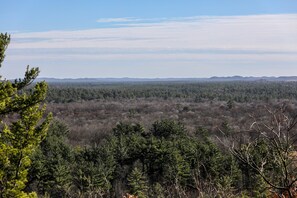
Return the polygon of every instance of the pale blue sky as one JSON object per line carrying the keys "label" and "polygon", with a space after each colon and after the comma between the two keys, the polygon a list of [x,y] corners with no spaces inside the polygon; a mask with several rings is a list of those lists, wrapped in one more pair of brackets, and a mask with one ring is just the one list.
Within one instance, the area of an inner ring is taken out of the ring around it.
{"label": "pale blue sky", "polygon": [[132,0],[88,0],[84,1],[80,0],[63,1],[59,0],[9,0],[0,0],[1,5],[0,20],[0,32],[7,32],[11,34],[12,41],[7,52],[7,57],[0,71],[2,76],[9,78],[21,77],[27,64],[40,67],[42,77],[72,78],[89,77],[200,77],[239,75],[248,76],[268,76],[297,75],[297,0],[209,0],[205,1],[191,0],[152,0],[148,1]]}

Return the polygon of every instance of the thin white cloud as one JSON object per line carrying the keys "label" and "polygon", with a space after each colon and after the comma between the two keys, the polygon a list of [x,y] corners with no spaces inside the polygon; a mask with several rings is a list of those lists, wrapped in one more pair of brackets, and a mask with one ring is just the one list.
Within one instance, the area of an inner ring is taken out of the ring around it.
{"label": "thin white cloud", "polygon": [[[216,64],[220,65],[220,62],[225,64],[229,63],[235,67],[236,63],[249,62],[261,62],[262,65],[268,67],[276,62],[293,65],[297,65],[296,55],[297,51],[297,14],[283,14],[281,15],[262,15],[240,16],[214,16],[153,19],[123,18],[112,18],[98,19],[98,22],[105,23],[117,22],[122,24],[116,28],[112,27],[108,27],[93,29],[70,31],[56,31],[21,33],[12,33],[12,42],[9,48],[7,58],[11,55],[10,61],[15,60],[22,61],[37,60],[52,60],[56,59],[71,62],[71,60],[96,61],[135,61],[141,63],[142,60],[159,60],[163,62],[166,61],[170,64],[174,61],[207,61],[212,62],[216,59]],[[35,52],[41,50],[43,54]]]}
{"label": "thin white cloud", "polygon": [[144,60],[181,60],[192,61],[209,60],[214,59],[218,61],[231,60],[237,61],[241,60],[245,61],[247,60],[262,61],[271,60],[269,61],[297,62],[297,53],[292,54],[282,53],[233,53],[220,53],[219,51],[216,53],[189,53],[185,52],[173,53],[168,52],[162,53],[146,53],[140,51],[140,53],[89,53],[91,54],[83,53],[79,54],[75,53],[48,53],[50,54],[42,53],[37,53],[15,54],[17,55],[12,54],[6,59],[11,60],[47,60],[66,60],[70,61],[77,60],[82,60],[86,61],[91,60],[95,60],[99,61],[106,60],[135,60],[139,61]]}
{"label": "thin white cloud", "polygon": [[[120,18],[101,18],[96,20],[96,22],[101,23],[119,23],[121,24],[114,24],[117,25],[122,25],[121,23],[126,23],[124,24],[128,25],[128,23],[137,22],[137,24],[140,24],[144,22],[146,23],[151,22],[160,23],[158,22],[171,21],[190,20],[194,18],[192,17],[188,17],[170,18],[163,17],[161,18],[146,18],[128,17],[122,17]],[[196,18],[198,17],[193,17]]]}
{"label": "thin white cloud", "polygon": [[[154,50],[159,49],[227,49],[240,50],[244,49],[251,50],[272,50],[297,51],[297,15],[289,14],[291,15],[266,15],[244,16],[218,17],[194,17],[190,20],[171,21],[155,23],[139,23],[132,26],[127,26],[116,28],[105,28],[71,31],[59,31],[20,33],[13,34],[11,37],[17,41],[12,43],[11,48],[87,48],[146,49]],[[32,40],[32,42],[17,42],[18,39],[25,39]]]}
{"label": "thin white cloud", "polygon": [[96,20],[96,22],[101,23],[115,23],[126,22],[130,22],[141,21],[141,19],[130,17],[124,17],[122,18],[101,18]]}

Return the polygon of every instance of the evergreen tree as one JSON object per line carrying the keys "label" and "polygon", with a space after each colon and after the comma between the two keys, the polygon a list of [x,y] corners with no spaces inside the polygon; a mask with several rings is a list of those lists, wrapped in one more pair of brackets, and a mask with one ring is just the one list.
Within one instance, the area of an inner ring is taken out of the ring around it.
{"label": "evergreen tree", "polygon": [[[28,66],[24,79],[17,79],[13,82],[5,79],[0,79],[0,145],[0,197],[33,197],[37,195],[34,193],[27,194],[23,190],[27,181],[27,175],[28,169],[31,163],[30,156],[38,146],[42,139],[45,137],[51,116],[47,116],[46,120],[41,120],[45,111],[45,106],[40,103],[46,98],[47,84],[44,82],[36,83],[32,89],[28,89],[28,87],[39,74],[39,69],[35,68],[29,69]],[[5,55],[5,51],[10,41],[10,35],[0,33],[0,66],[4,59]]]}
{"label": "evergreen tree", "polygon": [[71,166],[73,162],[73,153],[70,146],[66,143],[67,141],[66,137],[69,131],[67,126],[63,123],[55,119],[51,124],[48,130],[46,138],[42,141],[39,147],[31,158],[32,162],[31,166],[29,170],[27,187],[35,191],[40,195],[44,195],[46,193],[52,197],[62,196],[66,196],[71,185]]}
{"label": "evergreen tree", "polygon": [[145,176],[143,174],[136,166],[132,171],[128,177],[128,182],[130,189],[131,193],[134,195],[138,196],[139,198],[143,198],[147,197],[147,193],[148,187],[147,180]]}

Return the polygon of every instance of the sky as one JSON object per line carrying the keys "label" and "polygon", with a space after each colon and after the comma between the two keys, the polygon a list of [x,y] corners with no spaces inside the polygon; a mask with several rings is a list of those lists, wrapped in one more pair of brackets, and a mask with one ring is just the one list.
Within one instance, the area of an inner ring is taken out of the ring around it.
{"label": "sky", "polygon": [[9,79],[22,77],[27,65],[41,68],[40,77],[67,78],[119,78],[123,77],[142,78],[184,78],[239,75],[244,76],[297,76],[297,0],[291,0],[184,0],[151,0],[147,1],[139,0],[55,0],[0,0],[0,32],[11,34],[11,42],[6,53],[6,58],[0,70],[1,76]]}

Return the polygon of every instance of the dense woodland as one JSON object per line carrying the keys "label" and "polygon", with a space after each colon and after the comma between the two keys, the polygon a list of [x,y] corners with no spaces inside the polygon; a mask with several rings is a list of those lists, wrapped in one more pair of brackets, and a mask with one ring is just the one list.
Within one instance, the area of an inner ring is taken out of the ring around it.
{"label": "dense woodland", "polygon": [[279,82],[259,81],[243,82],[239,81],[223,82],[196,82],[186,81],[184,82],[180,81],[178,82],[144,82],[104,83],[51,83],[47,97],[47,102],[60,103],[65,103],[81,101],[85,101],[105,99],[112,100],[148,98],[169,99],[185,99],[196,102],[211,101],[226,101],[230,100],[241,103],[251,102],[259,100],[263,101],[267,101],[275,99],[297,99],[297,82]]}
{"label": "dense woodland", "polygon": [[[26,192],[36,191],[40,197],[122,197],[128,194],[140,197],[263,197],[283,195],[294,197],[296,172],[296,111],[297,107],[296,92],[297,82],[241,82],[199,83],[179,82],[152,83],[96,84],[50,84],[47,99],[47,111],[52,112],[55,118],[38,150],[32,156],[32,164],[29,171]],[[279,130],[278,134],[274,135],[275,128]]]}

